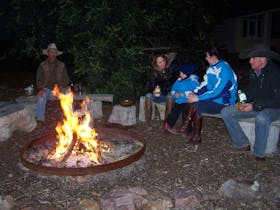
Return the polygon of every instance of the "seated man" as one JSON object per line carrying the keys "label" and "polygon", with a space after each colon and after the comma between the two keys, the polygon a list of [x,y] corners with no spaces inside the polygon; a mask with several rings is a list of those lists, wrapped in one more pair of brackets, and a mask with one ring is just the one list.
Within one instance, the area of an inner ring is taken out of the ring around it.
{"label": "seated man", "polygon": [[45,119],[45,115],[46,103],[49,98],[53,97],[53,89],[56,84],[62,92],[66,92],[69,84],[69,78],[65,64],[57,59],[57,56],[61,55],[63,52],[59,51],[54,43],[48,44],[48,48],[43,50],[42,53],[48,57],[47,59],[40,63],[39,68],[38,66],[36,80],[38,92],[38,101],[36,114],[36,118],[38,122],[43,122]]}
{"label": "seated man", "polygon": [[242,151],[250,151],[250,144],[249,140],[243,131],[238,122],[239,119],[250,118],[255,118],[255,141],[253,149],[256,159],[260,165],[265,165],[265,151],[267,143],[269,130],[271,122],[280,119],[280,66],[272,61],[272,59],[280,60],[280,55],[270,50],[268,46],[261,44],[255,46],[253,49],[244,51],[240,54],[240,58],[244,59],[248,58],[252,69],[250,76],[249,85],[245,92],[247,96],[247,101],[243,103],[239,102],[234,105],[236,106],[231,106],[224,108],[221,112],[223,119],[229,133],[232,143],[237,150]]}

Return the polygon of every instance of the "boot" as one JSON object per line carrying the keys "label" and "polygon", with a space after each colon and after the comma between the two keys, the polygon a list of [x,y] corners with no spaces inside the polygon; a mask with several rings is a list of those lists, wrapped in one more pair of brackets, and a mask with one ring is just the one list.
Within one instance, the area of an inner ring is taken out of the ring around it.
{"label": "boot", "polygon": [[194,131],[192,136],[189,142],[189,143],[196,144],[201,143],[202,141],[201,136],[202,120],[202,116],[199,116],[195,114],[194,119]]}
{"label": "boot", "polygon": [[166,101],[165,117],[165,121],[166,120],[168,116],[171,112],[174,104],[174,100],[173,99],[168,97]]}
{"label": "boot", "polygon": [[192,118],[193,120],[193,115],[195,114],[196,108],[194,106],[190,105],[187,105],[190,107],[188,107],[185,119],[185,121],[179,129],[178,132],[183,133],[185,133],[188,127],[191,126]]}
{"label": "boot", "polygon": [[145,97],[145,123],[147,128],[150,129],[150,124],[152,112],[152,102],[151,98]]}

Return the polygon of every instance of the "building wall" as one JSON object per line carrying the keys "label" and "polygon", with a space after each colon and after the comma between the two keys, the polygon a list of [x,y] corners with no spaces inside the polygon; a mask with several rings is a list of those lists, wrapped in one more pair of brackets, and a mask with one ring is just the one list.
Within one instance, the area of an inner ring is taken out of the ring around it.
{"label": "building wall", "polygon": [[[276,51],[280,52],[280,37],[271,39],[271,32],[272,16],[272,12],[280,12],[280,8],[278,9],[270,10],[259,13],[236,17],[225,20],[221,25],[217,25],[214,35],[218,43],[226,46],[229,52],[234,53],[238,53],[245,49],[251,48],[254,44],[259,43],[265,43],[273,47]],[[263,27],[262,29],[263,33],[263,37],[243,37],[243,19],[249,16],[253,16],[255,15],[263,15],[264,19],[263,20]],[[274,20],[274,24],[280,23],[280,20],[276,19],[278,20]],[[280,15],[273,15],[277,18],[280,18]]]}

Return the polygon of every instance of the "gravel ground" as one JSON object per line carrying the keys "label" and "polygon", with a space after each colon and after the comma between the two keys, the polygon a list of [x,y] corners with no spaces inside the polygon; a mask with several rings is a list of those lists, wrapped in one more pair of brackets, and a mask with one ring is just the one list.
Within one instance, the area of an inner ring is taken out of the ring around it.
{"label": "gravel ground", "polygon": [[[238,153],[230,152],[231,144],[222,120],[211,118],[204,118],[202,134],[203,143],[197,147],[187,144],[187,137],[167,135],[162,132],[163,121],[153,121],[153,131],[147,131],[142,123],[126,128],[116,125],[108,124],[107,120],[112,109],[111,104],[107,104],[103,107],[104,111],[104,118],[95,122],[97,127],[114,127],[118,129],[124,129],[142,135],[146,142],[146,150],[141,159],[126,167],[108,172],[93,175],[79,176],[47,176],[27,169],[21,165],[20,152],[24,145],[37,138],[53,133],[57,122],[62,116],[59,106],[48,106],[47,111],[48,118],[44,125],[39,125],[31,134],[17,131],[7,140],[0,143],[0,157],[1,171],[0,192],[1,196],[11,195],[14,200],[14,209],[23,209],[45,204],[52,204],[57,209],[75,209],[81,200],[89,198],[99,200],[103,194],[116,187],[131,187],[140,186],[149,190],[159,190],[174,198],[174,191],[180,187],[198,190],[212,199],[205,199],[194,209],[280,209],[280,200],[269,200],[270,193],[279,195],[280,191],[268,192],[266,199],[250,200],[238,200],[222,197],[214,198],[222,184],[231,178],[241,178],[251,180],[256,180],[260,183],[267,183],[273,178],[280,177],[280,155],[279,151],[268,157],[268,170],[258,170],[254,157],[250,152]],[[21,89],[7,89],[1,85],[0,100],[9,100],[23,93]]]}

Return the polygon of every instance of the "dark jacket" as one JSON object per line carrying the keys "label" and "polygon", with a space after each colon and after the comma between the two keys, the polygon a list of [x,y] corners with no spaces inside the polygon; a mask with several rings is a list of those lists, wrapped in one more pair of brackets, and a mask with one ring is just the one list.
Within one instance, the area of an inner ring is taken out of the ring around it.
{"label": "dark jacket", "polygon": [[266,108],[280,108],[280,67],[278,64],[274,63],[270,60],[269,60],[266,66],[261,71],[261,75],[257,76],[253,70],[250,74],[250,78],[249,85],[247,89],[245,92],[247,96],[247,101],[253,104],[253,107],[254,111],[260,111]]}
{"label": "dark jacket", "polygon": [[69,77],[64,63],[58,60],[55,61],[54,66],[52,69],[50,62],[49,64],[48,59],[44,60],[46,61],[41,62],[38,68],[37,73],[36,79],[37,85],[37,89],[40,90],[44,88],[53,89],[55,85],[56,84],[57,84],[59,88],[67,88],[69,84]]}
{"label": "dark jacket", "polygon": [[179,75],[179,66],[175,60],[172,60],[165,73],[161,73],[163,72],[159,70],[155,70],[153,76],[152,74],[150,75],[149,84],[149,92],[153,92],[153,91],[156,86],[160,86],[162,94],[165,95],[167,95],[171,90],[173,84],[177,79]]}

